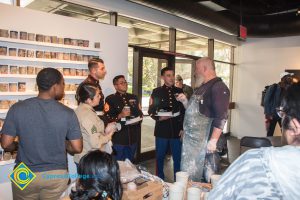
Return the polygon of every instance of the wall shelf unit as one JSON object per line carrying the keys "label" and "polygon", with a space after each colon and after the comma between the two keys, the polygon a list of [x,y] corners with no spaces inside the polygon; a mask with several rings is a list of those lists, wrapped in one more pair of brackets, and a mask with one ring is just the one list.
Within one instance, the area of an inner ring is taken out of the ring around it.
{"label": "wall shelf unit", "polygon": [[[38,94],[38,92],[36,91],[27,91],[25,92],[0,92],[0,96],[34,96]],[[76,91],[65,91],[65,95],[75,95],[76,93]]]}
{"label": "wall shelf unit", "polygon": [[24,61],[36,62],[45,63],[49,63],[66,64],[86,65],[89,63],[82,61],[77,61],[65,60],[51,59],[37,58],[25,57],[9,56],[2,56],[1,54],[0,59],[1,60],[7,60]]}
{"label": "wall shelf unit", "polygon": [[[0,74],[0,78],[19,78],[34,79],[36,78],[36,75],[35,74],[31,75],[25,74]],[[85,76],[64,76],[64,79],[77,80],[83,80],[87,77]]]}
{"label": "wall shelf unit", "polygon": [[[30,75],[27,67],[27,71],[21,73],[19,67],[28,66],[41,68],[46,67],[51,67],[59,69],[62,73],[67,74],[64,70],[68,69],[73,69],[80,70],[87,70],[87,63],[86,58],[83,59],[86,61],[77,61],[75,56],[75,60],[68,60],[30,57],[9,56],[9,49],[15,48],[18,56],[18,49],[34,50],[34,57],[38,51],[68,53],[71,57],[72,53],[83,56],[95,56],[100,57],[101,49],[99,48],[94,48],[70,45],[34,41],[17,39],[12,38],[0,37],[0,46],[6,47],[6,55],[0,55],[0,65],[8,66],[6,74],[3,70],[0,76],[0,83],[15,83],[20,81],[25,82],[27,92],[0,92],[0,101],[6,101],[1,103],[7,103],[7,101],[17,101],[36,96],[38,95],[38,91],[35,91],[35,80],[37,75],[34,72],[30,71]],[[76,91],[65,91],[64,103],[69,107],[73,109],[77,108],[75,97]],[[64,78],[67,83],[78,84],[87,78],[79,73],[78,76],[72,76],[64,75]],[[8,109],[0,109],[0,118],[5,118],[8,111]],[[12,71],[16,74],[11,74],[10,66],[18,66],[18,71]]]}
{"label": "wall shelf unit", "polygon": [[0,37],[0,41],[8,43],[23,44],[39,46],[48,47],[59,48],[63,49],[80,50],[94,52],[101,52],[101,49],[95,48],[85,47],[70,45],[59,44],[53,43],[40,42],[34,41],[24,40],[9,38]]}

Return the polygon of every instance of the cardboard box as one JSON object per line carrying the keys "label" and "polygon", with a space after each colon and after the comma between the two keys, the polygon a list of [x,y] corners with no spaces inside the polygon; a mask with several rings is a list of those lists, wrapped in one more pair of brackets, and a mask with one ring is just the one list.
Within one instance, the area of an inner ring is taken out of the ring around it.
{"label": "cardboard box", "polygon": [[137,190],[131,191],[125,189],[127,188],[125,188],[123,193],[122,200],[159,200],[163,199],[163,186],[162,184],[158,182],[149,181],[137,186]]}

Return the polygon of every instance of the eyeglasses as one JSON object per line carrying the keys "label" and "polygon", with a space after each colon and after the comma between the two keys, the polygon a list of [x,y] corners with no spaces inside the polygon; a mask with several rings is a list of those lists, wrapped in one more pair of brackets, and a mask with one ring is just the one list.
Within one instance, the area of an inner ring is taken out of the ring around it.
{"label": "eyeglasses", "polygon": [[116,83],[119,85],[123,85],[128,84],[127,81],[122,82]]}
{"label": "eyeglasses", "polygon": [[162,76],[169,77],[174,77],[174,75],[172,74],[166,74]]}

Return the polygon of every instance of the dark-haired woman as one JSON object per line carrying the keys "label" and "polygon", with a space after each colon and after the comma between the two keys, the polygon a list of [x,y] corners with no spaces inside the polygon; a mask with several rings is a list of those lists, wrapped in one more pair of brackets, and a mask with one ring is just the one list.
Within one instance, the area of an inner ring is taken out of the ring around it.
{"label": "dark-haired woman", "polygon": [[294,84],[287,89],[285,94],[281,103],[281,107],[277,109],[279,118],[281,116],[282,124],[282,128],[283,136],[287,143],[287,145],[280,147],[265,147],[258,149],[249,150],[236,159],[225,172],[214,188],[210,192],[207,199],[209,200],[254,199],[265,199],[300,200],[300,186],[299,182],[300,178],[300,111],[300,84]]}
{"label": "dark-haired woman", "polygon": [[[82,157],[79,163],[78,172],[78,177],[75,188],[71,190],[70,199],[73,200],[121,200],[122,194],[122,186],[120,180],[120,174],[119,167],[117,162],[111,155],[101,151],[97,150],[88,153]],[[69,197],[63,199],[68,200]]]}
{"label": "dark-haired woman", "polygon": [[96,150],[98,149],[104,151],[106,146],[111,140],[111,138],[115,130],[116,123],[109,123],[105,130],[103,121],[98,117],[93,107],[97,106],[101,98],[100,91],[96,86],[89,84],[82,84],[77,92],[76,97],[79,104],[78,108],[75,111],[79,121],[83,139],[83,151],[79,154],[75,154],[74,159],[75,163],[78,164],[81,157],[91,150]]}

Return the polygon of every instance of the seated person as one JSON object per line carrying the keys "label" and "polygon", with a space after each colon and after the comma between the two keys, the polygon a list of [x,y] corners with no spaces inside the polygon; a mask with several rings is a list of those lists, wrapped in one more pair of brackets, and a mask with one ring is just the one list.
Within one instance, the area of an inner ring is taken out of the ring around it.
{"label": "seated person", "polygon": [[300,97],[300,85],[298,84],[290,87],[282,100],[280,109],[278,113],[282,119],[283,136],[288,145],[281,147],[271,147],[249,150],[238,158],[224,173],[214,189],[209,194],[208,199],[214,200],[223,199],[221,200],[238,199],[288,199],[286,200],[300,199],[300,186],[299,182],[300,178]]}
{"label": "seated person", "polygon": [[71,199],[72,200],[121,200],[122,194],[122,187],[120,179],[120,175],[119,166],[117,162],[110,154],[103,152],[99,150],[95,150],[88,153],[82,157],[79,163],[78,172],[78,178],[76,182],[75,190],[72,189],[71,194],[63,200]]}
{"label": "seated person", "polygon": [[76,165],[78,165],[80,158],[85,155],[89,151],[98,149],[106,152],[111,154],[111,150],[109,148],[109,143],[116,129],[116,122],[109,123],[104,130],[104,124],[102,120],[98,117],[94,109],[94,107],[98,105],[101,99],[100,89],[94,85],[87,83],[83,83],[77,92],[76,97],[79,104],[78,108],[75,111],[79,122],[82,135],[83,139],[83,151],[79,154],[75,154],[74,159]]}

